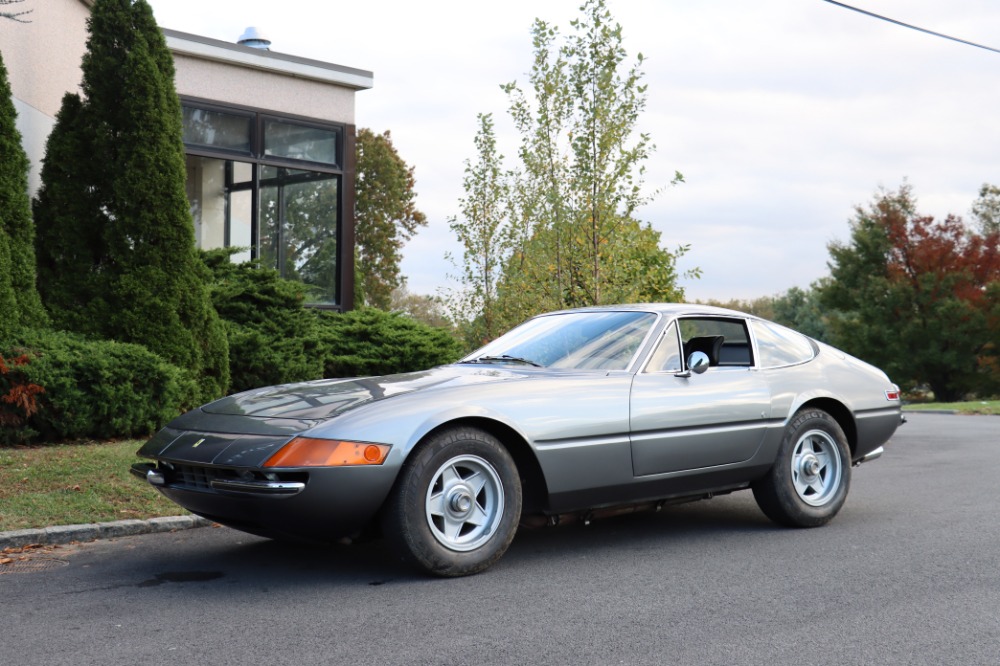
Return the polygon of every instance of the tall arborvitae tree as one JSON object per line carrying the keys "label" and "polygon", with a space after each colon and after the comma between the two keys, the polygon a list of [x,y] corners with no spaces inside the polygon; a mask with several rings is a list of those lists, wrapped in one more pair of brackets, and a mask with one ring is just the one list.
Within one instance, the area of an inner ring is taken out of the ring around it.
{"label": "tall arborvitae tree", "polygon": [[101,292],[102,262],[105,258],[104,243],[105,220],[103,211],[95,200],[91,189],[94,167],[90,152],[91,143],[80,97],[74,93],[67,93],[48,139],[41,172],[41,186],[33,203],[36,232],[36,249],[39,290],[55,327],[101,337],[104,329],[101,318],[107,307]]}
{"label": "tall arborvitae tree", "polygon": [[0,55],[0,321],[0,337],[24,326],[37,326],[45,323],[45,315],[36,287],[34,237],[27,178],[29,162],[21,143],[21,136],[15,125],[16,117],[6,68]]}
{"label": "tall arborvitae tree", "polygon": [[45,183],[46,191],[61,201],[79,195],[82,210],[74,212],[72,222],[39,199],[40,224],[49,227],[44,233],[60,239],[63,251],[74,241],[89,244],[75,255],[74,271],[81,271],[76,286],[87,291],[53,297],[65,307],[85,307],[87,324],[77,318],[78,329],[104,337],[142,344],[178,365],[187,368],[202,381],[203,399],[221,395],[228,385],[228,349],[222,323],[211,305],[207,286],[208,274],[195,249],[193,224],[185,192],[185,172],[180,103],[174,88],[172,56],[145,0],[96,0],[89,21],[88,49],[82,61],[84,104],[77,110],[66,104],[60,117],[66,128],[59,149],[75,155],[89,155],[87,171],[78,169],[58,187],[53,179]]}

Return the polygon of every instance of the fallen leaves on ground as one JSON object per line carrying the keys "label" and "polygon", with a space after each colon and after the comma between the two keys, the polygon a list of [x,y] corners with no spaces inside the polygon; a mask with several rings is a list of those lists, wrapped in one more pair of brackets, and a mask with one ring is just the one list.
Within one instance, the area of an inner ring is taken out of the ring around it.
{"label": "fallen leaves on ground", "polygon": [[57,544],[45,545],[47,544],[29,544],[24,546],[4,548],[0,553],[0,565],[9,565],[19,561],[26,561],[30,559],[34,556],[51,555],[57,550],[61,549],[61,546]]}

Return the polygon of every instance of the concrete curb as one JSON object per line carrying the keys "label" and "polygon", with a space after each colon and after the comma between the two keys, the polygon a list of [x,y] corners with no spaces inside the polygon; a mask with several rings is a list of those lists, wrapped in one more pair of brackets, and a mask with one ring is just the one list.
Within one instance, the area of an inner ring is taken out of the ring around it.
{"label": "concrete curb", "polygon": [[47,545],[56,545],[128,536],[174,531],[212,525],[212,522],[197,516],[187,515],[152,518],[148,520],[126,520],[110,522],[40,528],[0,532],[0,550],[7,548],[18,548],[34,544]]}

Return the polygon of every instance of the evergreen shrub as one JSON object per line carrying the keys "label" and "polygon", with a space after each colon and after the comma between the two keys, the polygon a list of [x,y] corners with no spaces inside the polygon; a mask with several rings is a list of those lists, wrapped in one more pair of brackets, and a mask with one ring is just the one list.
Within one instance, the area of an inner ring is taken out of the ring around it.
{"label": "evergreen shrub", "polygon": [[88,22],[89,35],[82,63],[81,97],[67,94],[48,144],[42,176],[43,184],[34,207],[43,298],[59,326],[90,337],[140,344],[197,378],[201,402],[222,396],[229,387],[227,334],[209,299],[208,273],[196,253],[193,221],[185,189],[186,177],[181,105],[175,89],[173,58],[145,0],[96,0]]}
{"label": "evergreen shrub", "polygon": [[303,307],[307,287],[299,282],[281,278],[276,270],[256,267],[253,263],[232,264],[228,258],[236,249],[206,251],[201,255],[213,274],[211,293],[213,305],[223,321],[228,336],[231,391],[236,392],[263,386],[322,378],[323,364],[319,346],[317,312]]}
{"label": "evergreen shrub", "polygon": [[421,370],[455,361],[462,355],[462,345],[445,329],[428,326],[399,313],[387,312],[370,308],[366,308],[342,313],[320,312],[321,322],[320,334],[324,352],[324,377],[371,376]]}
{"label": "evergreen shrub", "polygon": [[9,358],[26,356],[29,360],[18,368],[25,381],[44,390],[36,395],[37,409],[27,420],[22,432],[26,441],[13,443],[54,442],[82,439],[104,439],[148,435],[185,410],[194,406],[200,397],[198,383],[188,372],[169,363],[140,345],[102,340],[91,340],[73,333],[25,329],[0,349],[0,355]]}
{"label": "evergreen shrub", "polygon": [[213,274],[212,293],[213,305],[225,324],[229,342],[231,387],[234,392],[263,386],[324,378],[389,374],[420,370],[454,361],[461,356],[462,348],[446,329],[430,327],[401,314],[368,309],[339,313],[303,307],[307,288],[302,283],[282,278],[272,269],[260,268],[251,263],[234,264],[228,259],[237,249],[206,251],[201,255]]}

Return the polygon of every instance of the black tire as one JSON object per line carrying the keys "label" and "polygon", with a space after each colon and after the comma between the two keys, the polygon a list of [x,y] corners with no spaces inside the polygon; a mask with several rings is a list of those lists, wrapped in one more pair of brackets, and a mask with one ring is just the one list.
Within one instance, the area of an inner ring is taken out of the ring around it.
{"label": "black tire", "polygon": [[791,527],[815,527],[828,523],[839,511],[847,498],[851,474],[851,459],[846,437],[842,429],[833,417],[820,409],[806,409],[796,414],[787,427],[774,464],[767,474],[751,486],[760,509],[774,522]]}
{"label": "black tire", "polygon": [[520,519],[522,500],[521,482],[516,465],[509,453],[499,441],[488,433],[471,427],[457,427],[434,434],[413,452],[401,472],[382,517],[384,535],[406,561],[429,573],[451,577],[476,574],[492,566],[506,551],[513,539]]}

